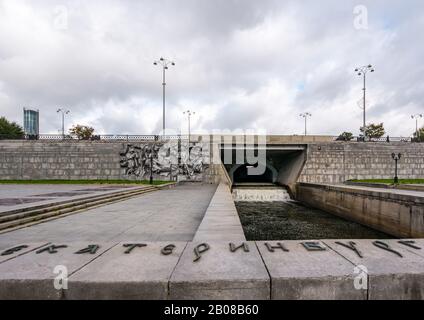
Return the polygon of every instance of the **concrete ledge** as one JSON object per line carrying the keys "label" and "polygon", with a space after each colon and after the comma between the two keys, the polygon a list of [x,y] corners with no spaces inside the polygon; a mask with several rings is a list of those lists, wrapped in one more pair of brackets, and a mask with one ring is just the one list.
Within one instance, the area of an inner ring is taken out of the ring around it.
{"label": "concrete ledge", "polygon": [[[69,289],[65,291],[65,299],[99,299],[103,300],[114,299],[126,299],[163,300],[168,298],[168,282],[181,254],[187,243],[185,242],[158,242],[154,243],[146,242],[142,242],[147,246],[134,248],[129,254],[125,254],[126,249],[123,244],[134,243],[140,243],[136,241],[128,241],[117,245],[97,259],[71,276],[69,280]],[[166,247],[170,249],[168,255],[161,254],[161,250]],[[173,244],[172,250],[169,245]]]}
{"label": "concrete ledge", "polygon": [[[201,243],[189,243],[184,252],[171,278],[169,286],[170,290],[170,299],[198,299],[202,300],[211,299],[220,299],[243,300],[258,299],[262,300],[269,299],[270,291],[270,279],[254,242],[245,242],[249,248],[249,252],[245,252],[243,248],[238,249],[234,252],[231,251],[228,242],[208,242],[210,249],[202,253],[200,259],[196,262],[193,261],[196,256],[193,250]],[[242,242],[233,243],[236,247],[240,246]]]}
{"label": "concrete ledge", "polygon": [[[377,240],[387,248],[377,247],[374,240],[269,241],[247,242],[240,241],[180,242],[146,242],[146,247],[136,247],[128,255],[122,243],[99,243],[100,249],[94,254],[74,254],[79,250],[87,247],[91,243],[72,243],[53,254],[46,252],[37,254],[35,249],[41,244],[28,244],[28,249],[0,264],[0,299],[146,299],[199,299],[203,300],[236,299],[348,299],[424,299],[424,239],[413,239],[408,242],[404,240]],[[68,289],[54,289],[54,279],[58,277],[57,266],[66,266],[68,279]],[[359,277],[365,287],[357,287]],[[128,240],[125,244],[138,242]],[[357,251],[352,250],[352,242]],[[276,247],[280,241],[282,247]]]}
{"label": "concrete ledge", "polygon": [[194,237],[193,241],[199,242],[200,241],[225,241],[227,240],[242,241],[246,240],[242,226],[229,188],[226,184],[222,183],[218,186],[214,195],[202,221]]}
{"label": "concrete ledge", "polygon": [[[56,253],[43,252],[37,254],[38,250],[27,253],[13,259],[0,264],[0,300],[19,299],[39,300],[48,299],[54,300],[61,299],[63,295],[63,290],[54,288],[54,280],[58,275],[67,276],[71,275],[79,269],[85,266],[111,247],[114,244],[99,243],[100,247],[95,254],[75,254],[75,252],[87,247],[88,243],[75,243],[71,244],[55,243],[55,245],[67,245],[67,248],[58,248]],[[56,269],[59,265],[66,268],[66,273]],[[42,248],[50,246],[50,244]]]}
{"label": "concrete ledge", "polygon": [[[43,243],[21,244],[16,245],[7,247],[0,245],[0,264],[30,252],[40,248],[48,244],[49,243],[45,242]],[[7,251],[10,250],[9,254],[5,251]]]}
{"label": "concrete ledge", "polygon": [[[354,265],[333,251],[320,241],[306,241],[303,243],[311,243],[323,249],[308,251],[301,241],[289,241],[279,242],[269,241],[267,242],[257,242],[258,247],[265,264],[270,274],[272,284],[271,299],[280,300],[338,300],[342,299],[353,300],[363,300],[367,298],[367,290],[356,290],[354,287]],[[282,250],[278,243],[280,243],[287,251]]]}
{"label": "concrete ledge", "polygon": [[[338,244],[333,240],[324,240],[324,242],[336,252],[364,270],[368,275],[368,300],[383,300],[387,299],[394,300],[420,300],[424,299],[424,258],[421,256],[412,252],[408,246],[399,244],[398,240],[379,240],[383,243],[386,243],[390,248],[403,256],[400,256],[390,251],[379,248],[374,245],[372,240],[341,240],[341,242],[346,243],[353,241],[362,254],[362,258],[352,250]],[[424,249],[421,245],[422,251]]]}

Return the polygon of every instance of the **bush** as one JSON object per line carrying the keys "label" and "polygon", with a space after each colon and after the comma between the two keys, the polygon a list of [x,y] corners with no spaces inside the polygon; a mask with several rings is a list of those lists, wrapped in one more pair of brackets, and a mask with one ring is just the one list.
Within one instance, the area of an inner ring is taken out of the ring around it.
{"label": "bush", "polygon": [[87,126],[80,125],[76,125],[69,130],[70,134],[76,135],[79,140],[90,140],[92,137],[94,132],[94,128]]}
{"label": "bush", "polygon": [[[385,131],[383,123],[379,123],[381,124],[370,124],[366,126],[365,131],[365,136],[371,139],[374,138],[381,138],[385,133]],[[364,130],[362,129],[361,129],[362,131]]]}
{"label": "bush", "polygon": [[342,132],[344,133],[340,134],[336,140],[339,141],[351,141],[353,138],[353,134],[350,132]]}

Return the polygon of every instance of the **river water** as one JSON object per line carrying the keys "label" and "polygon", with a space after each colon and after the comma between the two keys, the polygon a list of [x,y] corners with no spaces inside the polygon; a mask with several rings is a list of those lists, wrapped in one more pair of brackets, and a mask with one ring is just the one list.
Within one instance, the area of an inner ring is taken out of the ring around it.
{"label": "river water", "polygon": [[[277,196],[275,190],[271,191],[267,190],[263,192],[256,190],[256,196],[254,191],[236,190],[233,191],[233,196],[247,240],[292,240],[335,239],[389,239],[394,237],[357,223],[349,221],[328,213],[321,210],[309,208],[298,202],[289,199],[287,192],[283,189],[279,189],[283,193]],[[276,199],[285,199],[282,201],[274,200]],[[261,198],[261,202],[256,200]]]}

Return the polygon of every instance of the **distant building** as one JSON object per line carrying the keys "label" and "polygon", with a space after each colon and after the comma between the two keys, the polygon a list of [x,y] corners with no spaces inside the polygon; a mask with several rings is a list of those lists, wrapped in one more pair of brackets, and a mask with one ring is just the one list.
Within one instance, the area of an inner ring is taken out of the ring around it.
{"label": "distant building", "polygon": [[24,108],[23,110],[24,112],[24,131],[26,135],[37,136],[39,135],[39,111],[37,110],[32,110]]}

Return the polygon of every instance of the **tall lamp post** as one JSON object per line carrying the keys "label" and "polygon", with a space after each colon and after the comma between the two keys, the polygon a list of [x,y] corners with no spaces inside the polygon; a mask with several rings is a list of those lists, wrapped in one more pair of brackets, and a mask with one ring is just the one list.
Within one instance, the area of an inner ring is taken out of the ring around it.
{"label": "tall lamp post", "polygon": [[65,119],[65,115],[69,114],[70,112],[71,111],[66,109],[60,108],[57,111],[57,113],[61,113],[62,115],[62,139],[66,138],[65,137],[65,127],[64,129],[65,125],[64,126]]}
{"label": "tall lamp post", "polygon": [[312,116],[312,114],[308,112],[306,112],[299,115],[304,118],[305,124],[304,134],[306,137],[307,133],[307,118]]}
{"label": "tall lamp post", "polygon": [[366,76],[368,72],[375,72],[375,70],[372,65],[369,65],[365,66],[359,67],[355,69],[355,72],[357,72],[358,76],[363,76],[363,132],[364,140],[365,142],[366,132]]}
{"label": "tall lamp post", "polygon": [[196,114],[194,113],[196,112],[193,112],[189,110],[186,111],[182,113],[186,115],[187,115],[188,119],[188,139],[190,145],[191,139],[191,116]]}
{"label": "tall lamp post", "polygon": [[414,114],[416,115],[411,115],[411,118],[416,120],[416,137],[418,143],[419,140],[418,124],[418,118],[422,118],[423,116],[423,114]]}
{"label": "tall lamp post", "polygon": [[162,84],[163,88],[163,136],[165,136],[166,121],[165,120],[165,105],[166,85],[166,70],[168,70],[170,65],[175,67],[175,63],[162,57],[161,58],[153,63],[155,66],[160,65],[162,68],[163,80]]}
{"label": "tall lamp post", "polygon": [[401,153],[395,154],[396,153],[392,153],[392,157],[395,162],[395,172],[394,183],[397,184],[399,180],[398,179],[398,168],[397,164],[400,159],[401,159],[402,155]]}

